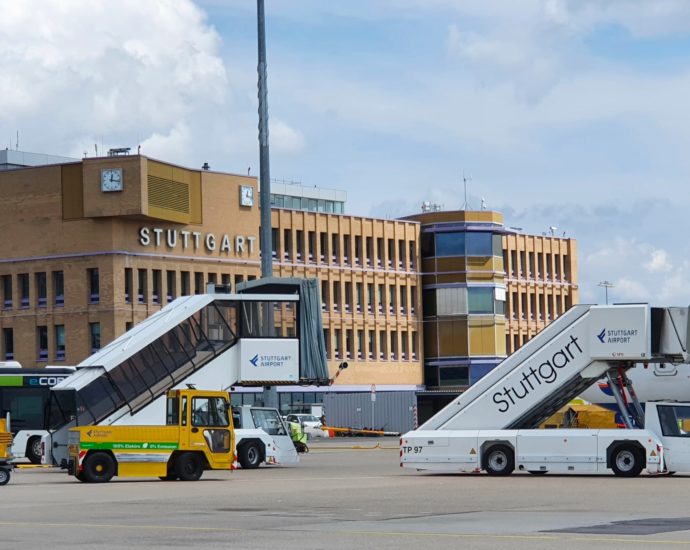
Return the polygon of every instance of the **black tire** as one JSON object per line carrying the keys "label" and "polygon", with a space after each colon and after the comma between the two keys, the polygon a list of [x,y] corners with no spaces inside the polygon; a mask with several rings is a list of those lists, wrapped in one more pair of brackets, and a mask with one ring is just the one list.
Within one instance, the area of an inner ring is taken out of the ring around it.
{"label": "black tire", "polygon": [[254,469],[258,468],[262,461],[262,454],[259,445],[255,442],[247,442],[238,449],[238,461],[243,469]]}
{"label": "black tire", "polygon": [[486,450],[485,465],[485,469],[489,475],[498,476],[506,476],[511,474],[514,469],[514,454],[512,449],[506,445],[495,445]]}
{"label": "black tire", "polygon": [[181,481],[197,481],[202,475],[204,467],[203,462],[199,454],[194,452],[183,452],[176,457],[175,462],[175,474]]}
{"label": "black tire", "polygon": [[32,464],[41,464],[41,437],[35,436],[28,439],[25,456],[27,457]]}
{"label": "black tire", "polygon": [[159,479],[163,481],[175,481],[178,479],[177,475],[176,475],[172,474],[174,475],[159,476]]}
{"label": "black tire", "polygon": [[548,471],[544,470],[530,470],[529,473],[533,475],[542,475],[548,473]]}
{"label": "black tire", "polygon": [[9,468],[1,467],[0,468],[0,486],[6,485],[10,480],[11,476],[11,472]]}
{"label": "black tire", "polygon": [[640,474],[645,465],[643,458],[638,448],[631,445],[620,445],[614,452],[611,458],[611,468],[615,475],[623,477],[634,477]]}
{"label": "black tire", "polygon": [[88,454],[83,463],[83,470],[81,474],[83,480],[92,483],[104,483],[110,481],[116,472],[116,463],[113,457],[108,453],[99,451]]}

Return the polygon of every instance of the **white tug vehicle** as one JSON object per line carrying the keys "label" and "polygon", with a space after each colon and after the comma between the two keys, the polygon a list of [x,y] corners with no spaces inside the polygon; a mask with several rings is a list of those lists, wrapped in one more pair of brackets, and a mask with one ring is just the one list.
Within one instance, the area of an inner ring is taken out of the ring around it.
{"label": "white tug vehicle", "polygon": [[[645,304],[603,306],[581,305],[572,308],[420,427],[403,435],[400,442],[401,467],[423,470],[459,472],[486,472],[491,475],[510,475],[515,469],[535,474],[612,472],[619,476],[636,476],[645,469],[651,474],[690,472],[690,402],[648,402],[643,410],[625,373],[637,363],[688,363],[689,308],[651,307]],[[537,429],[542,422],[602,377],[607,379],[625,422],[625,429]]]}

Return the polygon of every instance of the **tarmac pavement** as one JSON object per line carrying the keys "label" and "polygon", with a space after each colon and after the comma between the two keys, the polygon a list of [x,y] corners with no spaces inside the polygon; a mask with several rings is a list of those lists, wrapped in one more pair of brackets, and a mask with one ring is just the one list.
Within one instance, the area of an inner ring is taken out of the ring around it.
{"label": "tarmac pavement", "polygon": [[299,465],[227,472],[206,472],[200,482],[164,482],[154,479],[115,478],[109,484],[83,484],[59,470],[35,468],[15,470],[9,485],[0,488],[0,549],[33,548],[176,548],[311,548],[346,549],[360,547],[387,548],[448,548],[509,549],[673,547],[690,547],[690,511],[687,507],[690,476],[619,478],[612,476],[533,476],[518,472],[504,479],[480,474],[431,474],[399,468],[398,438],[355,438],[314,439]]}

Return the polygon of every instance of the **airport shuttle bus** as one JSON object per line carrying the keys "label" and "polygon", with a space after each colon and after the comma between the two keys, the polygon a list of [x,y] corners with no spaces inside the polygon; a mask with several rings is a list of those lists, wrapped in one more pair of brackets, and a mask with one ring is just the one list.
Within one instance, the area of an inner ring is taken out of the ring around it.
{"label": "airport shuttle bus", "polygon": [[41,437],[47,433],[44,428],[46,408],[49,402],[49,389],[75,372],[75,367],[22,368],[18,362],[5,362],[0,364],[0,412],[3,416],[8,412],[10,413],[12,430],[14,438],[12,453],[15,458],[27,458],[33,463],[38,465],[41,461]]}

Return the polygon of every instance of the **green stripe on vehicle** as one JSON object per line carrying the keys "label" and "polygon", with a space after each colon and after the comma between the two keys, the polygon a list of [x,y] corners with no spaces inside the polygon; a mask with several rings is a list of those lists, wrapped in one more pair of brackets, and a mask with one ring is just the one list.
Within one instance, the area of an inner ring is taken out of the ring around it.
{"label": "green stripe on vehicle", "polygon": [[80,444],[81,449],[88,450],[93,449],[116,450],[174,450],[178,449],[178,443],[174,442],[99,442],[91,442],[87,441]]}
{"label": "green stripe on vehicle", "polygon": [[23,382],[24,378],[23,376],[0,376],[0,386],[7,387],[16,387],[23,386]]}

